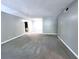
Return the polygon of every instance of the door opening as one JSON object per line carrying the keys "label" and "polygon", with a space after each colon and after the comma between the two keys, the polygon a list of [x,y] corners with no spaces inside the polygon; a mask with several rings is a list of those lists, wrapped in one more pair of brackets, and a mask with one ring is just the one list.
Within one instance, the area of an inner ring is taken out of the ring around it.
{"label": "door opening", "polygon": [[25,32],[28,32],[28,22],[24,22],[25,24]]}

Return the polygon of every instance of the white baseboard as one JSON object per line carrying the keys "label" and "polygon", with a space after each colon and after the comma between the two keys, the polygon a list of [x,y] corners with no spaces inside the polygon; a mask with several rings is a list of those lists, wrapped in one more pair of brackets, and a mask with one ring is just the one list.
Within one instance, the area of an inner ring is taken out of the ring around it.
{"label": "white baseboard", "polygon": [[3,42],[1,42],[1,45],[8,42],[17,38],[24,35],[25,33],[22,34],[17,36],[7,40]]}
{"label": "white baseboard", "polygon": [[61,36],[57,36],[58,38],[58,40],[59,38],[61,42],[74,54],[74,56],[78,58],[77,54],[65,43],[60,37]]}
{"label": "white baseboard", "polygon": [[40,34],[52,35],[57,35],[57,33],[32,33],[28,32],[28,33],[26,31],[26,34]]}
{"label": "white baseboard", "polygon": [[57,33],[42,33],[40,34],[52,35],[57,35]]}

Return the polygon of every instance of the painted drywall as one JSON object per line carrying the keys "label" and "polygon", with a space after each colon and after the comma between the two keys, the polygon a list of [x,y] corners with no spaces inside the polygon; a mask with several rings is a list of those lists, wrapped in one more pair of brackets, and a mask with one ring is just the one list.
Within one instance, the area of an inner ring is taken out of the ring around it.
{"label": "painted drywall", "polygon": [[18,11],[19,11],[26,16],[35,17],[40,17],[53,16],[55,19],[57,15],[67,6],[72,2],[75,0],[2,0],[1,3],[2,4],[3,4],[9,7],[10,8],[14,9]]}
{"label": "painted drywall", "polygon": [[7,40],[22,34],[25,32],[24,27],[24,23],[22,22],[22,18],[15,16],[2,12],[1,13],[1,42],[3,42]]}
{"label": "painted drywall", "polygon": [[15,15],[19,17],[25,18],[27,17],[23,15],[20,11],[16,11],[15,9],[10,8],[7,6],[3,4],[1,4],[1,11],[9,14]]}
{"label": "painted drywall", "polygon": [[30,32],[35,33],[42,33],[43,31],[43,19],[41,18],[31,18],[32,22],[32,29],[31,27],[32,31]]}
{"label": "painted drywall", "polygon": [[77,7],[78,3],[76,0],[75,2],[74,2],[69,6],[67,7],[69,8],[68,11],[64,10],[61,14],[60,16],[59,14],[58,23],[58,34],[61,38],[61,40],[62,38],[64,42],[77,54],[78,54],[78,13],[77,15],[78,11],[78,5]]}
{"label": "painted drywall", "polygon": [[57,33],[57,20],[55,18],[51,17],[46,17],[44,18],[43,19],[43,33]]}

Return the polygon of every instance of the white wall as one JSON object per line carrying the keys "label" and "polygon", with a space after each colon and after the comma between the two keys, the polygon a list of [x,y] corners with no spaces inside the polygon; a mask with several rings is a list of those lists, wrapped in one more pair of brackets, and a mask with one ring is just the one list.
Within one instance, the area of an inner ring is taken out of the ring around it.
{"label": "white wall", "polygon": [[57,33],[57,20],[55,18],[51,17],[46,17],[44,18],[43,19],[43,33]]}
{"label": "white wall", "polygon": [[24,28],[24,24],[21,20],[22,18],[15,16],[2,12],[1,13],[1,41],[3,42],[7,40],[22,34],[25,32]]}
{"label": "white wall", "polygon": [[77,7],[78,3],[77,1],[73,3],[68,7],[70,9],[67,11],[63,11],[63,14],[62,12],[58,19],[58,35],[59,35],[61,39],[63,39],[64,42],[77,54],[78,54],[78,13],[77,15],[78,11],[78,5]]}
{"label": "white wall", "polygon": [[32,31],[30,32],[35,33],[42,33],[43,31],[43,19],[41,18],[31,18],[32,22]]}

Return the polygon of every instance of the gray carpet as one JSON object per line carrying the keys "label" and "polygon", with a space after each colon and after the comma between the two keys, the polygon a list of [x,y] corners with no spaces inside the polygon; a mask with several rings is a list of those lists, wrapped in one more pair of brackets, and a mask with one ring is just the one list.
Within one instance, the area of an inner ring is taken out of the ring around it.
{"label": "gray carpet", "polygon": [[67,55],[63,49],[59,44],[57,40],[57,37],[52,35],[41,35],[43,34],[39,35],[30,34],[32,35],[29,34],[28,36],[27,34],[23,36],[11,41],[7,43],[2,45],[1,48],[1,56],[2,58],[0,59],[70,59],[68,55]]}

